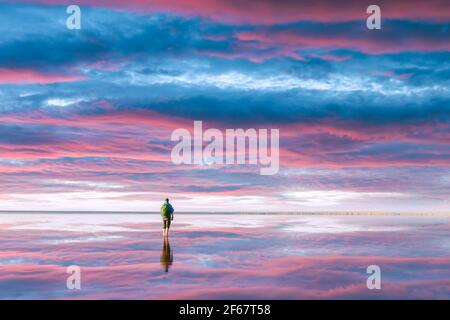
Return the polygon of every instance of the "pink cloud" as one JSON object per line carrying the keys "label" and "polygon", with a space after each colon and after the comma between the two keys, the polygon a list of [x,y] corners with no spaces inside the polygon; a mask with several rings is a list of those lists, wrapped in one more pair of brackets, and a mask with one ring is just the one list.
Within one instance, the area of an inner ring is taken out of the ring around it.
{"label": "pink cloud", "polygon": [[[49,159],[70,156],[74,157],[93,156],[115,157],[125,159],[165,161],[170,161],[170,147],[154,143],[155,139],[169,140],[172,131],[179,127],[192,127],[192,122],[179,118],[163,115],[150,111],[137,111],[133,113],[116,112],[112,109],[111,113],[85,116],[72,115],[62,118],[56,118],[42,112],[26,113],[0,116],[1,122],[25,125],[40,125],[47,126],[48,132],[52,132],[52,129],[65,128],[65,132],[70,133],[67,137],[63,135],[58,135],[55,141],[43,142],[36,145],[32,144],[13,145],[5,144],[0,144],[0,149],[4,158],[13,158],[32,159],[45,158]],[[153,152],[151,148],[166,149],[167,153]]]}
{"label": "pink cloud", "polygon": [[[170,163],[171,146],[158,143],[154,140],[168,141],[173,130],[177,128],[186,128],[192,131],[192,120],[169,116],[150,111],[116,112],[113,106],[108,106],[112,110],[107,114],[89,115],[71,115],[61,118],[56,118],[41,112],[28,113],[0,116],[2,122],[26,126],[37,124],[47,126],[48,132],[58,128],[64,128],[70,135],[66,137],[62,135],[52,142],[26,145],[0,144],[0,148],[3,158],[30,160],[43,158],[52,159],[63,157],[75,157],[98,156],[141,161],[150,160]],[[282,165],[288,167],[322,166],[330,168],[368,166],[373,167],[415,165],[431,166],[432,165],[445,166],[449,164],[445,158],[423,159],[407,159],[385,158],[381,155],[375,154],[363,157],[350,156],[338,159],[329,155],[335,152],[351,152],[376,143],[427,143],[448,145],[449,133],[445,125],[388,125],[375,127],[351,124],[334,120],[333,122],[324,121],[312,124],[281,124],[281,155]],[[222,123],[204,123],[204,129],[210,127],[221,128],[226,126]],[[309,143],[301,148],[292,148],[295,141],[308,141]],[[11,166],[0,165],[0,169],[5,173],[15,171]],[[36,171],[36,168],[21,168],[16,169]],[[188,167],[180,166],[176,170],[188,170]],[[330,143],[331,140],[340,143]],[[445,154],[444,148],[441,154]]]}
{"label": "pink cloud", "polygon": [[291,30],[286,30],[278,31],[261,29],[254,31],[244,31],[237,33],[237,39],[244,42],[250,42],[257,47],[264,46],[275,46],[284,48],[284,50],[317,49],[356,49],[368,53],[374,54],[395,53],[405,51],[434,51],[441,50],[446,51],[450,50],[450,42],[432,38],[408,38],[402,39],[401,45],[398,39],[379,35],[373,36],[369,35],[362,37],[353,37],[346,34],[339,33],[317,34],[306,34]]}
{"label": "pink cloud", "polygon": [[311,57],[318,58],[324,60],[337,62],[344,61],[349,59],[353,56],[349,55],[344,55],[340,56],[331,54],[310,54]]}
{"label": "pink cloud", "polygon": [[0,84],[31,84],[35,83],[42,84],[46,84],[66,82],[70,82],[86,80],[86,77],[82,76],[75,76],[52,74],[43,73],[35,70],[27,69],[10,69],[0,68]]}
{"label": "pink cloud", "polygon": [[413,74],[414,73],[406,73],[398,74],[392,71],[383,71],[375,70],[372,72],[375,76],[376,75],[388,78],[392,78],[400,80],[405,80],[410,78]]}
{"label": "pink cloud", "polygon": [[[363,20],[367,18],[366,8],[373,3],[369,1],[354,3],[356,2],[348,0],[337,2],[332,0],[319,1],[293,0],[282,1],[264,0],[244,2],[237,0],[133,0],[126,1],[120,0],[108,1],[104,0],[82,0],[77,2],[82,5],[121,8],[119,9],[153,12],[170,12],[181,15],[190,16],[200,16],[221,22],[234,23],[268,24],[285,23],[306,20],[329,22],[359,20]],[[391,1],[387,0],[380,0],[376,3],[382,8],[382,17],[396,19],[423,19],[448,21],[450,17],[450,5],[448,1],[436,0],[417,2],[412,5],[410,1],[406,0]],[[67,4],[61,0],[41,0],[29,1],[25,2],[31,2],[51,4]]]}

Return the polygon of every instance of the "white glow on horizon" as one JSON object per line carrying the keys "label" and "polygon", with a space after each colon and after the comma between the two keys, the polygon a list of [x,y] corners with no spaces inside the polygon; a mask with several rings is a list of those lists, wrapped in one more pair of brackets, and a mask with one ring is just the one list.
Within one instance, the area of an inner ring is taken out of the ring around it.
{"label": "white glow on horizon", "polygon": [[[297,212],[328,212],[383,211],[408,212],[420,211],[441,212],[446,211],[445,204],[421,198],[419,199],[413,195],[391,192],[362,192],[318,190],[289,191],[278,194],[260,195],[242,195],[184,194],[171,194],[160,192],[122,192],[118,189],[109,189],[78,192],[69,192],[38,194],[14,194],[2,198],[0,204],[0,211],[61,211],[118,212],[158,212],[161,205],[166,197],[170,198],[177,212]],[[429,210],[431,203],[434,210]]]}
{"label": "white glow on horizon", "polygon": [[407,196],[407,195],[401,193],[387,192],[356,192],[350,191],[328,190],[306,190],[302,191],[292,191],[282,194],[289,199],[292,200],[301,202],[305,206],[317,207],[330,206],[341,204],[351,200],[366,200],[376,198],[403,198]]}

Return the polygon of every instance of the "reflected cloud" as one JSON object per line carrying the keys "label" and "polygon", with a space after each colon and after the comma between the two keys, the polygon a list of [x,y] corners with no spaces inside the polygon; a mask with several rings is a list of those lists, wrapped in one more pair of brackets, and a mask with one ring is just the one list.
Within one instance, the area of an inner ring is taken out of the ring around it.
{"label": "reflected cloud", "polygon": [[[159,215],[129,214],[111,214],[83,215],[0,214],[0,299],[268,299],[403,299],[407,298],[428,299],[450,299],[450,249],[448,238],[450,228],[449,217],[355,216],[228,215],[199,215],[179,214],[171,235],[171,244],[167,238],[161,245],[160,219]],[[76,292],[66,289],[66,268],[70,265],[80,265],[82,276],[82,290]],[[366,286],[366,267],[373,264],[379,265],[382,273],[382,290],[368,290]],[[177,268],[172,268],[174,259],[173,245],[177,246]],[[71,228],[78,220],[79,228]],[[164,276],[170,269],[170,277]]]}

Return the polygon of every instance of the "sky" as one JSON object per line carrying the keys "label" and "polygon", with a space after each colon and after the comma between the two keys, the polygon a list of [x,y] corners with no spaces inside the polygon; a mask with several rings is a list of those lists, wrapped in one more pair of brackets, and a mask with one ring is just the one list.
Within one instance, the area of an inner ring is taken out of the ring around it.
{"label": "sky", "polygon": [[[294,1],[180,0],[76,1],[82,11],[80,31],[66,28],[67,1],[53,0],[31,1],[0,1],[0,210],[43,210],[158,211],[163,199],[170,197],[177,211],[332,211],[449,212],[450,201],[450,2],[441,0],[419,1],[377,1],[382,15],[381,31],[366,28],[366,8],[372,1],[316,1]],[[175,165],[171,159],[171,133],[178,128],[192,129],[195,120],[203,121],[204,128],[253,128],[280,129],[280,168],[277,174],[264,176],[255,165]]]}

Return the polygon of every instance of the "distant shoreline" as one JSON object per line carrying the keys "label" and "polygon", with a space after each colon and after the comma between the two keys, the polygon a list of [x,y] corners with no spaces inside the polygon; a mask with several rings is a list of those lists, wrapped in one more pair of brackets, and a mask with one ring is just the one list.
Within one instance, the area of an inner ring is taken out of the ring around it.
{"label": "distant shoreline", "polygon": [[[176,212],[176,214],[187,215],[209,215],[213,214],[222,215],[281,215],[304,216],[450,216],[450,212],[331,212],[258,212],[212,212]],[[159,212],[150,212],[128,211],[24,211],[0,210],[0,214],[131,214],[140,214],[144,215],[153,214],[159,215]]]}

